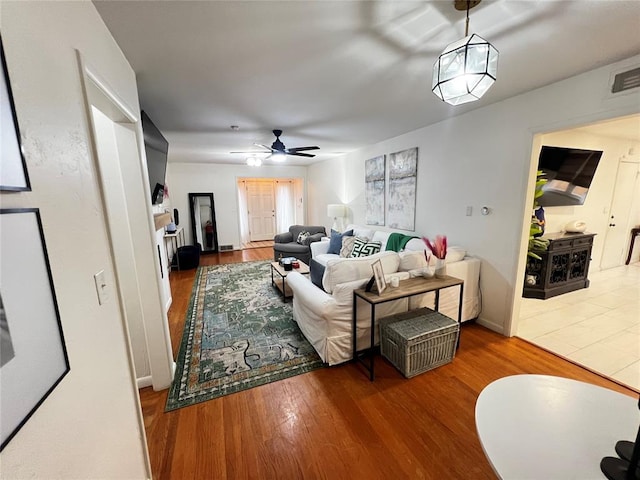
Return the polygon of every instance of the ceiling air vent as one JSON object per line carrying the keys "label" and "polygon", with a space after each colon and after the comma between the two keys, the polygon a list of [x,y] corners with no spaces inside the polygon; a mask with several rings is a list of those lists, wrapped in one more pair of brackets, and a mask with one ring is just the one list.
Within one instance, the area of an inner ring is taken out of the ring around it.
{"label": "ceiling air vent", "polygon": [[615,75],[614,80],[612,87],[612,93],[617,93],[635,88],[640,87],[640,67],[624,72]]}

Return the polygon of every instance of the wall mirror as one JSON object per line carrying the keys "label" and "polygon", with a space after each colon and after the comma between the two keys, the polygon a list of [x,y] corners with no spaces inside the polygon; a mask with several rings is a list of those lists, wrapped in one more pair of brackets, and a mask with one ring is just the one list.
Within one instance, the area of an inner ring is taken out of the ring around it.
{"label": "wall mirror", "polygon": [[214,253],[218,251],[218,242],[215,215],[214,199],[212,193],[189,193],[189,201],[191,218],[192,234],[193,243],[199,243],[202,248],[202,253]]}

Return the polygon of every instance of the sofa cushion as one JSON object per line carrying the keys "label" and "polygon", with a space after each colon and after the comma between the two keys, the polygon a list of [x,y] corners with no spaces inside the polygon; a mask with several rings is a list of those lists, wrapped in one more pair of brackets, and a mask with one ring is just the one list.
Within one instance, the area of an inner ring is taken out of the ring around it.
{"label": "sofa cushion", "polygon": [[331,232],[331,236],[330,241],[329,248],[327,253],[339,254],[342,246],[342,241],[343,237],[349,236],[353,236],[353,230],[346,231],[342,233],[336,231],[332,229]]}
{"label": "sofa cushion", "polygon": [[357,225],[350,225],[346,227],[349,230],[353,230],[353,234],[358,237],[371,239],[374,235],[375,231],[371,229],[362,227]]}
{"label": "sofa cushion", "polygon": [[384,274],[394,273],[398,271],[399,261],[399,255],[395,252],[380,252],[371,256],[355,258],[338,258],[331,259],[327,262],[322,283],[325,291],[331,294],[336,285],[347,282],[363,279],[370,279],[373,275],[371,264],[377,260],[381,260]]}
{"label": "sofa cushion", "polygon": [[[464,248],[457,246],[447,246],[447,254],[445,258],[445,262],[446,264],[458,262],[464,259],[466,255],[466,251]],[[432,254],[429,262],[430,266],[435,266],[436,260],[436,256]]]}
{"label": "sofa cushion", "polygon": [[310,261],[310,276],[311,282],[319,288],[323,290],[322,282],[323,274],[324,276],[325,266],[316,260],[312,258]]}
{"label": "sofa cushion", "polygon": [[423,268],[427,266],[427,262],[423,251],[405,251],[399,253],[400,262],[399,267],[399,271],[407,272],[411,270],[419,269]]}
{"label": "sofa cushion", "polygon": [[314,234],[309,234],[304,241],[303,244],[309,246],[313,243],[321,241],[325,234],[322,232]]}
{"label": "sofa cushion", "polygon": [[375,241],[368,242],[356,237],[354,243],[353,248],[350,255],[352,257],[360,257],[369,256],[374,254],[380,252],[382,243]]}
{"label": "sofa cushion", "polygon": [[342,242],[342,248],[341,248],[339,253],[340,257],[345,258],[351,257],[351,253],[353,249],[354,243],[357,237],[353,236],[348,236],[350,237],[343,237]]}

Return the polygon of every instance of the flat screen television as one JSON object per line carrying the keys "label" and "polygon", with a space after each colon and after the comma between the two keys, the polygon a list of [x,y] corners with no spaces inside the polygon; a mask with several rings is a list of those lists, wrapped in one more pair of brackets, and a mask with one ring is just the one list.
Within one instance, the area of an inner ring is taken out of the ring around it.
{"label": "flat screen television", "polygon": [[161,204],[163,201],[166,169],[168,152],[168,142],[159,130],[144,111],[141,112],[142,125],[147,163],[149,180],[151,195],[152,204]]}
{"label": "flat screen television", "polygon": [[584,204],[585,200],[603,151],[547,146],[543,146],[539,157],[538,170],[542,170],[546,175],[547,182],[543,188],[543,194],[538,200],[539,205],[544,207],[559,206],[572,206]]}

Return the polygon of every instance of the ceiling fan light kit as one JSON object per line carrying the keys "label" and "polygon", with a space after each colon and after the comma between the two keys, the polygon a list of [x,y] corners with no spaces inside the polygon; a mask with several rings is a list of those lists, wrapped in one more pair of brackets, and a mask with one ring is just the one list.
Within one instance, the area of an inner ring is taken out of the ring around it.
{"label": "ceiling fan light kit", "polygon": [[[307,157],[311,158],[316,156],[315,155],[302,152],[306,151],[319,149],[319,146],[311,146],[303,147],[287,148],[279,138],[283,131],[275,128],[272,132],[277,137],[270,147],[263,144],[254,144],[267,150],[266,152],[249,151],[237,152],[230,152],[233,153],[248,153],[252,154],[261,153],[269,153],[270,155],[264,159],[270,159],[276,162],[284,162],[287,155],[296,156]],[[247,163],[249,164],[249,159],[247,159]]]}
{"label": "ceiling fan light kit", "polygon": [[467,13],[465,33],[465,37],[448,45],[440,55],[434,65],[432,83],[432,90],[434,94],[447,103],[454,105],[459,105],[480,99],[494,83],[497,77],[497,66],[499,53],[496,48],[483,38],[476,34],[468,35],[469,15],[469,9],[477,5],[481,0],[456,0],[455,7],[460,11],[463,4],[466,8]]}

